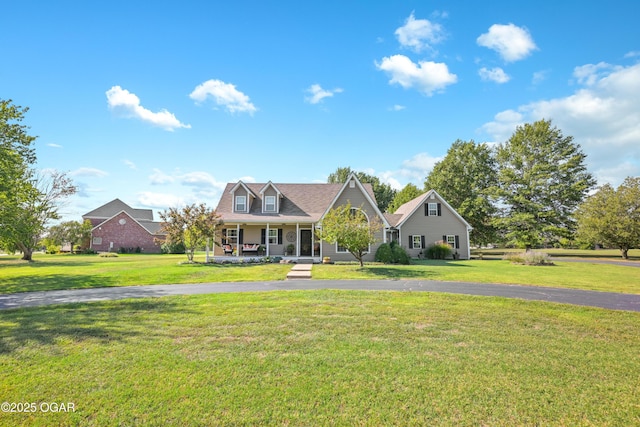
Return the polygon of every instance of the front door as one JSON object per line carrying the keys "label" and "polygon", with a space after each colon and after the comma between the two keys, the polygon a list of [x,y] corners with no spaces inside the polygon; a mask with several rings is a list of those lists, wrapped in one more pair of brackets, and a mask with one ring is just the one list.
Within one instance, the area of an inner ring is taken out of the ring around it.
{"label": "front door", "polygon": [[300,230],[300,256],[312,256],[312,235],[311,230]]}

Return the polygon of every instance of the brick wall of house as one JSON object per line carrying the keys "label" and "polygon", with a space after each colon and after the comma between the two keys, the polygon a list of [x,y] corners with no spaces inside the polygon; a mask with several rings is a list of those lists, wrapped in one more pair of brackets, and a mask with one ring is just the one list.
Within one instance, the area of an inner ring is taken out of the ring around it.
{"label": "brick wall of house", "polygon": [[126,213],[122,212],[104,223],[103,223],[93,230],[92,237],[91,248],[96,251],[101,252],[116,252],[121,248],[134,251],[139,246],[142,253],[159,253],[161,250],[161,244],[154,242],[154,236]]}

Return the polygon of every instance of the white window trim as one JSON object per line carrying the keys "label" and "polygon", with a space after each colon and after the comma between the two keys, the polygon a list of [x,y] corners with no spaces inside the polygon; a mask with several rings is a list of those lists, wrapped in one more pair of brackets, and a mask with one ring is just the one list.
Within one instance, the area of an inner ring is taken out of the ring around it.
{"label": "white window trim", "polygon": [[428,205],[428,216],[438,216],[438,204],[436,203],[429,202]]}
{"label": "white window trim", "polygon": [[[243,195],[238,195],[240,196],[235,196],[235,211],[238,212],[246,212],[247,202],[246,204],[247,197]],[[243,208],[241,209],[238,207],[242,206]]]}
{"label": "white window trim", "polygon": [[[422,236],[420,235],[412,235],[411,237],[413,245],[413,249],[423,249],[422,246]],[[417,245],[416,242],[416,237],[417,239]]]}
{"label": "white window trim", "polygon": [[274,245],[278,244],[278,229],[276,228],[269,228],[268,232],[267,241],[269,245]]}
{"label": "white window trim", "polygon": [[238,230],[234,228],[228,228],[226,232],[226,239],[228,244],[236,244],[238,240]]}
{"label": "white window trim", "polygon": [[455,249],[455,235],[446,235],[446,242],[444,243],[448,244],[451,248]]}
{"label": "white window trim", "polygon": [[[265,196],[264,199],[265,200],[264,207],[264,212],[275,212],[277,211],[276,200],[276,196]],[[268,202],[271,198],[272,202]]]}

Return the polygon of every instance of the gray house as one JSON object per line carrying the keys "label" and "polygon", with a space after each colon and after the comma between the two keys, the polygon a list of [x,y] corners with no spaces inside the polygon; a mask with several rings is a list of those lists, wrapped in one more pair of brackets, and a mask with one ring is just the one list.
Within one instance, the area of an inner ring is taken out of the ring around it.
{"label": "gray house", "polygon": [[352,207],[360,209],[370,221],[375,216],[383,223],[383,229],[378,233],[376,245],[372,245],[365,260],[372,261],[380,244],[394,240],[407,249],[411,256],[417,257],[423,248],[441,239],[451,245],[461,258],[469,258],[469,224],[434,191],[428,192],[402,206],[395,214],[383,214],[378,208],[372,186],[359,181],[356,175],[352,173],[344,184],[245,183],[241,181],[227,184],[216,209],[224,223],[222,233],[222,246],[214,248],[214,256],[238,256],[247,257],[260,255],[277,256],[294,259],[306,258],[319,262],[322,257],[329,256],[333,260],[353,260],[352,256],[341,247],[318,240],[315,230],[321,225],[323,216],[332,208],[350,203]]}

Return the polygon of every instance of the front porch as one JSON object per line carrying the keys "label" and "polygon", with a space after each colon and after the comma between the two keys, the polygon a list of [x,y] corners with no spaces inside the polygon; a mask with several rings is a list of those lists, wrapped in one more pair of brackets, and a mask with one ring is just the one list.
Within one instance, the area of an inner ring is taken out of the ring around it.
{"label": "front porch", "polygon": [[278,224],[268,223],[225,223],[221,233],[221,244],[213,246],[212,251],[213,258],[221,261],[225,260],[236,261],[269,257],[277,257],[295,262],[305,259],[309,259],[319,263],[322,258],[322,246],[315,233],[315,223],[301,223]]}

